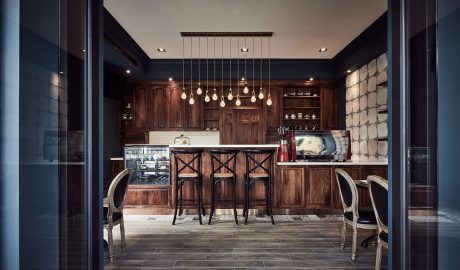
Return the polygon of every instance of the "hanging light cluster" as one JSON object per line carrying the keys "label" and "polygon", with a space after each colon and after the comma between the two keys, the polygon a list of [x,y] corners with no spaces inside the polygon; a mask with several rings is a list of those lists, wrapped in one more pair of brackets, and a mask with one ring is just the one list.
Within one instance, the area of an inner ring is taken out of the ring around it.
{"label": "hanging light cluster", "polygon": [[[271,65],[270,44],[271,32],[263,33],[182,33],[183,58],[182,61],[182,82],[183,86],[181,96],[184,100],[188,98],[189,104],[193,105],[195,102],[194,94],[201,96],[204,92],[204,101],[208,103],[212,100],[216,101],[220,98],[219,107],[226,107],[226,100],[231,101],[235,100],[235,106],[241,106],[241,99],[250,92],[247,70],[247,55],[249,50],[247,48],[247,37],[252,35],[252,87],[250,97],[250,101],[254,103],[258,99],[262,100],[266,98],[266,102],[267,106],[272,106],[271,92]],[[189,38],[190,44],[190,93],[187,97],[187,92],[185,82],[185,38]],[[201,39],[206,38],[206,88],[202,89],[201,72],[201,65],[202,61],[201,56]],[[216,37],[221,39],[221,81],[219,87],[216,83]],[[229,42],[228,63],[229,85],[225,92],[224,79],[224,44],[227,41]],[[258,53],[260,62],[259,67],[259,89],[257,97],[256,95],[256,85],[255,70],[256,54],[255,50],[256,36],[260,43],[260,52]],[[237,49],[236,96],[232,87],[235,83],[232,73],[233,69],[232,63],[233,55],[233,42],[236,37]],[[264,40],[269,40],[266,42],[268,49],[268,61],[265,63],[268,67],[268,85],[263,86],[263,77],[264,55],[263,51],[264,45]],[[198,77],[194,85],[194,77],[193,68],[194,64],[193,49],[194,37],[198,39],[198,57],[197,61],[198,67]],[[209,64],[209,40],[211,38],[213,43],[212,84],[212,90],[210,90],[209,77],[209,73],[210,69]],[[244,53],[244,77],[240,77],[240,60],[241,52]],[[244,38],[244,48],[240,50],[240,39]],[[240,96],[240,86],[244,88]],[[266,90],[267,95],[265,95],[264,87]]]}

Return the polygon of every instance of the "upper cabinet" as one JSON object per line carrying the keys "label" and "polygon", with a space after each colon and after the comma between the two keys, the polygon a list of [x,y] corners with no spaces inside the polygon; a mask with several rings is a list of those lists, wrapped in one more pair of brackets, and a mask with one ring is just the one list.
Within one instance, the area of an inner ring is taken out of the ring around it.
{"label": "upper cabinet", "polygon": [[199,96],[198,95],[194,95],[194,97],[195,103],[192,105],[187,102],[189,101],[186,102],[185,107],[185,117],[184,115],[185,123],[185,129],[188,130],[203,130],[204,128],[204,99],[203,95]]}
{"label": "upper cabinet", "polygon": [[185,101],[181,97],[182,92],[181,88],[177,86],[178,87],[168,87],[168,124],[169,130],[184,130],[185,128],[184,120],[185,110]]}
{"label": "upper cabinet", "polygon": [[337,103],[336,84],[324,84],[321,88],[321,120],[322,118],[321,127],[322,130],[330,130],[337,129]]}
{"label": "upper cabinet", "polygon": [[136,129],[148,129],[149,122],[148,107],[149,107],[148,102],[148,91],[146,86],[138,86],[134,88],[133,93],[134,110],[133,121],[133,128]]}
{"label": "upper cabinet", "polygon": [[166,130],[168,127],[167,116],[168,118],[168,110],[167,112],[168,106],[167,91],[166,87],[155,87],[151,89],[150,98],[150,114],[149,112],[150,120],[150,125],[152,130]]}

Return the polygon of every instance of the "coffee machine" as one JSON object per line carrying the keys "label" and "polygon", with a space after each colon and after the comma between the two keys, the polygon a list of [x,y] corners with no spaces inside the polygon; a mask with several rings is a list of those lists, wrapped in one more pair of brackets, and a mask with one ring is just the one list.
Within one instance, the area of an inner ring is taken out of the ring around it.
{"label": "coffee machine", "polygon": [[287,139],[288,132],[289,130],[287,127],[281,126],[278,128],[279,138],[279,144],[277,158],[278,162],[288,162],[289,160],[289,145]]}

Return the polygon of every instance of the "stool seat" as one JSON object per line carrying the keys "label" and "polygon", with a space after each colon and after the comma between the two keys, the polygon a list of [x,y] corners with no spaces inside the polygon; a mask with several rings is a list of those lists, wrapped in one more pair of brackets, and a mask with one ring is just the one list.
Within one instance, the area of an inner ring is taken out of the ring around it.
{"label": "stool seat", "polygon": [[269,174],[265,173],[249,173],[249,177],[252,178],[268,178],[269,176]]}
{"label": "stool seat", "polygon": [[178,177],[183,178],[197,178],[198,176],[198,174],[196,173],[180,173],[179,172]]}
{"label": "stool seat", "polygon": [[231,173],[214,173],[212,176],[216,178],[230,178],[235,176],[235,174]]}

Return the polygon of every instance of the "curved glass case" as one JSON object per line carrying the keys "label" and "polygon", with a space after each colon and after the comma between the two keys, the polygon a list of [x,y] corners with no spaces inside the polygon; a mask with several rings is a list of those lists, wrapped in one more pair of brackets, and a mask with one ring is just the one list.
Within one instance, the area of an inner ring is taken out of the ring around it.
{"label": "curved glass case", "polygon": [[148,145],[126,145],[124,148],[124,152],[125,168],[131,169],[133,173],[129,185],[170,185],[170,169],[169,148],[168,146]]}

